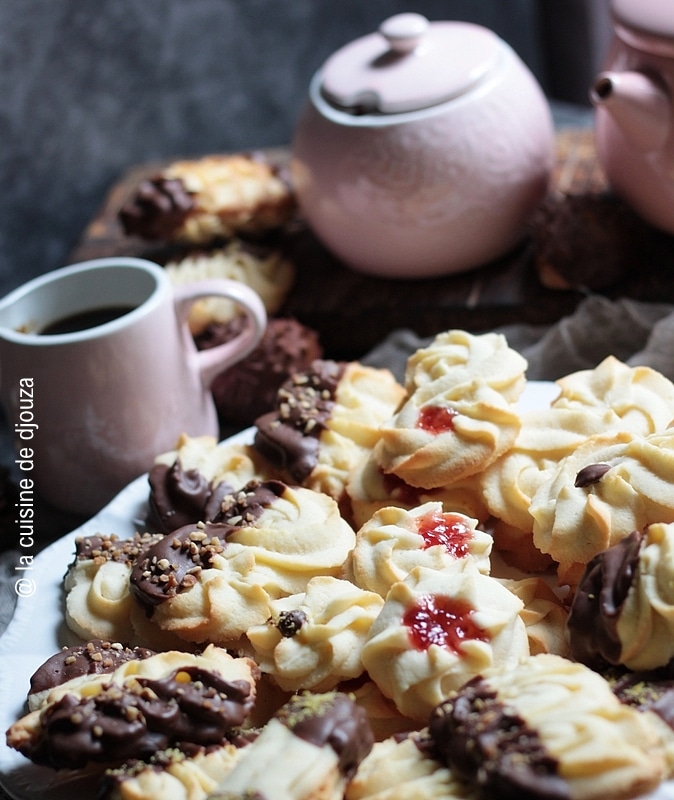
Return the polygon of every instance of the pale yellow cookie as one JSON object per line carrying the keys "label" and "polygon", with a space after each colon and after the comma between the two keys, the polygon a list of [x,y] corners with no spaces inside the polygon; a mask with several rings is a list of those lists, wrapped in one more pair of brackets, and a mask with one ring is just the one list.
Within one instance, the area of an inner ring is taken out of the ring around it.
{"label": "pale yellow cookie", "polygon": [[272,676],[284,691],[309,690],[323,692],[334,688],[342,681],[360,677],[364,670],[360,653],[371,626],[383,606],[383,599],[377,594],[360,589],[350,582],[332,577],[322,576],[310,579],[303,593],[271,602],[271,616],[265,623],[248,628],[247,636],[253,647],[254,657],[263,672]]}
{"label": "pale yellow cookie", "polygon": [[534,543],[539,550],[550,555],[559,565],[560,581],[575,585],[592,557],[630,533],[654,522],[674,522],[674,500],[671,489],[671,477],[674,472],[674,430],[643,437],[625,432],[593,437],[560,462],[557,468],[539,488],[532,499],[530,511],[534,520]]}
{"label": "pale yellow cookie", "polygon": [[469,562],[487,575],[490,570],[490,555],[493,541],[491,536],[477,528],[477,520],[455,512],[444,511],[442,503],[429,502],[408,510],[390,506],[381,509],[357,531],[355,547],[351,555],[352,578],[358,586],[385,597],[394,583],[404,579],[415,566],[425,566],[432,569],[442,569],[447,566],[456,565],[460,567]]}
{"label": "pale yellow cookie", "polygon": [[361,764],[354,778],[347,787],[344,800],[411,800],[415,798],[426,800],[474,800],[475,796],[472,787],[460,780],[452,770],[432,757],[425,744],[427,732],[422,731],[417,734],[412,734],[402,739],[392,738],[376,743],[370,753]]}
{"label": "pale yellow cookie", "polygon": [[522,602],[497,580],[481,573],[475,568],[447,568],[439,570],[416,566],[404,580],[394,584],[387,596],[384,607],[372,626],[369,637],[362,650],[363,665],[384,695],[392,699],[402,714],[422,723],[426,722],[431,711],[451,691],[492,665],[513,663],[530,653],[525,625],[521,617]]}
{"label": "pale yellow cookie", "polygon": [[620,428],[641,435],[646,435],[665,430],[674,422],[674,383],[653,368],[643,366],[631,367],[610,355],[594,369],[575,372],[556,381],[561,391],[553,406],[559,408],[591,408],[600,410],[608,408],[620,418]]}
{"label": "pale yellow cookie", "polygon": [[378,457],[384,472],[393,473],[410,485],[430,489],[454,483],[483,471],[514,445],[520,429],[520,419],[516,406],[482,379],[456,384],[449,374],[418,388],[391,419],[382,425]]}
{"label": "pale yellow cookie", "polygon": [[531,654],[546,653],[569,657],[570,651],[566,627],[569,609],[544,578],[534,576],[521,579],[501,579],[502,584],[516,595],[523,603],[521,616],[526,626]]}
{"label": "pale yellow cookie", "polygon": [[418,388],[445,376],[450,376],[455,384],[469,382],[477,378],[481,379],[511,402],[516,402],[524,390],[527,361],[516,351],[510,348],[505,337],[497,333],[472,334],[463,330],[450,330],[437,335],[428,346],[418,349],[408,358],[405,375],[405,388],[410,395]]}

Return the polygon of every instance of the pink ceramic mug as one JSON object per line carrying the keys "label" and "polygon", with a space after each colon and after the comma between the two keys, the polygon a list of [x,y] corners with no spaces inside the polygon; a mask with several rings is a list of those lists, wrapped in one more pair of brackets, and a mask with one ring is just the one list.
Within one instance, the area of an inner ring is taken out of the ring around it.
{"label": "pink ceramic mug", "polygon": [[[131,480],[149,469],[155,456],[174,447],[180,434],[217,436],[219,423],[209,385],[217,374],[245,357],[260,342],[266,323],[265,307],[257,294],[246,285],[226,280],[205,281],[174,289],[164,269],[143,259],[121,257],[93,260],[52,271],[21,286],[0,300],[0,394],[14,438],[20,488],[28,494],[33,490],[53,506],[76,513],[95,513]],[[185,321],[191,305],[198,298],[217,295],[234,300],[252,321],[236,339],[209,350],[197,351]]]}

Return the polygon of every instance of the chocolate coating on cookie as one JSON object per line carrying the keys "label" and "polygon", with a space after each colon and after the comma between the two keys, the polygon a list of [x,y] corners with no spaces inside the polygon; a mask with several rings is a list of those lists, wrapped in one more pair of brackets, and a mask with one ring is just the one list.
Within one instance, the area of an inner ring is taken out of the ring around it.
{"label": "chocolate coating on cookie", "polygon": [[60,768],[79,768],[92,761],[118,763],[131,758],[148,758],[156,751],[181,742],[189,742],[201,745],[216,744],[226,739],[231,730],[243,724],[253,705],[250,684],[245,680],[227,681],[216,673],[189,665],[161,679],[139,678],[123,686],[109,685],[92,697],[82,697],[69,693],[44,711],[42,722],[45,733],[33,743],[27,744],[22,752],[35,763]]}
{"label": "chocolate coating on cookie", "polygon": [[35,671],[30,680],[30,693],[44,692],[60,685],[71,679],[91,674],[105,674],[110,673],[127,661],[144,659],[154,655],[154,651],[143,647],[128,648],[119,643],[104,642],[98,638],[81,645],[65,648],[48,659]]}
{"label": "chocolate coating on cookie", "polygon": [[122,563],[132,563],[145,550],[160,539],[161,535],[146,533],[141,534],[136,533],[132,538],[121,539],[114,534],[108,535],[99,534],[91,536],[76,538],[76,544],[75,561],[82,560],[92,560],[100,562],[111,561]]}
{"label": "chocolate coating on cookie", "polygon": [[277,468],[286,470],[300,484],[312,471],[318,462],[319,437],[326,428],[334,406],[337,388],[346,368],[346,363],[317,359],[306,372],[298,373],[284,383],[277,393],[276,410],[257,419],[254,445],[259,452]]}
{"label": "chocolate coating on cookie", "polygon": [[235,488],[224,482],[214,485],[210,482],[196,469],[185,470],[179,460],[170,465],[156,463],[150,471],[148,479],[150,486],[148,524],[166,534],[170,533],[182,527],[202,521],[211,521],[218,512],[222,498]]}
{"label": "chocolate coating on cookie", "polygon": [[540,738],[515,711],[501,702],[486,680],[478,676],[467,683],[452,698],[441,703],[433,712],[429,722],[430,748],[435,757],[465,779],[475,783],[479,799],[497,797],[506,800],[570,800],[569,786],[558,774],[558,762],[546,749]]}
{"label": "chocolate coating on cookie", "polygon": [[201,570],[210,566],[214,557],[223,552],[228,537],[237,528],[229,524],[201,522],[195,525],[188,525],[164,537],[145,552],[133,567],[130,578],[130,590],[133,597],[151,615],[154,607],[194,585]]}
{"label": "chocolate coating on cookie", "polygon": [[644,533],[634,531],[614,545],[598,554],[588,563],[574,596],[567,623],[571,653],[574,659],[596,669],[604,669],[607,665],[619,663],[622,645],[616,629],[621,609],[634,579]]}
{"label": "chocolate coating on cookie", "polygon": [[617,673],[610,670],[605,673],[613,691],[620,701],[641,711],[650,711],[656,713],[674,730],[674,663],[670,663],[664,667],[654,670],[632,672],[628,671]]}
{"label": "chocolate coating on cookie", "polygon": [[275,716],[298,737],[319,747],[330,745],[339,759],[339,767],[342,774],[348,778],[354,774],[358,766],[372,748],[374,739],[365,710],[359,706],[345,693],[334,692],[321,695],[305,694],[293,697]]}
{"label": "chocolate coating on cookie", "polygon": [[143,181],[138,188],[134,196],[123,205],[119,212],[119,219],[126,235],[136,235],[148,240],[171,239],[173,234],[183,223],[194,206],[193,196],[185,187],[181,179],[169,179],[159,175]]}
{"label": "chocolate coating on cookie", "polygon": [[213,518],[214,522],[238,526],[254,525],[267,508],[271,507],[276,500],[283,495],[287,487],[284,483],[276,480],[261,481],[253,480],[244,486],[240,491],[228,494],[221,499],[218,512]]}

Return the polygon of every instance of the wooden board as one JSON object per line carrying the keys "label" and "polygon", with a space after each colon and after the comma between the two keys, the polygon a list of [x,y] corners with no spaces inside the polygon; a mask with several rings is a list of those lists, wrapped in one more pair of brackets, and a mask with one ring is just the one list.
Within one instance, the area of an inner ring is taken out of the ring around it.
{"label": "wooden board", "polygon": [[[541,285],[533,262],[532,243],[529,239],[506,257],[470,272],[455,276],[421,280],[387,280],[361,275],[349,269],[324,249],[307,228],[301,225],[288,234],[285,244],[297,267],[297,279],[280,314],[292,316],[318,331],[327,356],[356,359],[380,342],[393,330],[406,327],[425,337],[455,326],[476,332],[515,322],[542,324],[553,322],[572,311],[583,296],[582,292],[550,290]],[[124,235],[118,220],[118,210],[143,179],[156,173],[164,164],[135,165],[112,187],[101,209],[85,230],[80,242],[71,255],[70,262],[120,254],[139,256],[162,262],[166,260],[166,250]],[[551,182],[551,192],[562,194],[600,192],[606,189],[606,181],[597,163],[592,130],[568,128],[560,131],[556,136],[557,159]],[[611,295],[629,294],[647,300],[674,300],[671,277],[674,266],[673,246],[657,264],[647,264],[647,270],[640,269],[638,279],[612,288]],[[289,156],[285,149],[266,150],[271,160],[283,163]]]}

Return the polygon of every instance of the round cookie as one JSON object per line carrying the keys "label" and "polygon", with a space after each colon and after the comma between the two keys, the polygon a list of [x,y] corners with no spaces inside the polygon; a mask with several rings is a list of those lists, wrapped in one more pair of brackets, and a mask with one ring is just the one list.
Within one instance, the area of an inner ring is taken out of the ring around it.
{"label": "round cookie", "polygon": [[537,548],[552,557],[559,565],[558,572],[560,581],[575,587],[589,561],[596,555],[632,532],[654,522],[674,522],[674,504],[671,489],[671,476],[674,472],[674,429],[666,432],[642,437],[625,432],[591,437],[572,454],[563,459],[533,496],[530,509],[534,522],[533,540]]}
{"label": "round cookie", "polygon": [[425,347],[419,348],[407,359],[404,384],[409,396],[419,388],[440,378],[450,376],[455,384],[481,379],[511,402],[516,402],[524,389],[527,362],[518,352],[509,347],[505,336],[496,333],[472,334],[466,331],[453,329],[439,334]]}
{"label": "round cookie", "polygon": [[290,487],[278,481],[254,482],[223,501],[220,513],[213,522],[187,526],[165,537],[135,563],[131,577],[131,590],[140,607],[161,630],[170,631],[188,641],[235,644],[252,625],[264,623],[269,616],[271,600],[302,592],[311,578],[318,575],[340,576],[355,541],[355,533],[341,517],[336,502],[328,496],[300,487]]}
{"label": "round cookie", "polygon": [[179,439],[174,450],[158,455],[149,473],[148,524],[152,529],[167,533],[189,524],[213,519],[219,512],[223,498],[255,479],[264,479],[272,477],[269,467],[251,446],[221,443],[209,436],[193,437],[183,434]]}
{"label": "round cookie", "polygon": [[338,800],[343,797],[346,786],[362,761],[372,749],[373,737],[363,710],[346,694],[338,692],[313,695],[306,694],[292,697],[267,724],[256,739],[243,752],[236,765],[219,788],[210,795],[210,800],[230,800],[234,798],[286,798],[294,800]]}
{"label": "round cookie", "polygon": [[427,489],[442,487],[480,473],[512,447],[516,440],[521,425],[517,407],[482,379],[478,378],[457,384],[450,374],[423,385],[414,391],[390,420],[381,425],[378,458],[384,473],[392,473],[410,485]]}
{"label": "round cookie", "polygon": [[[274,409],[277,393],[282,384],[291,378],[294,373],[306,370],[314,360],[322,357],[323,351],[317,332],[293,319],[276,317],[269,319],[261,342],[247,357],[218,375],[210,386],[220,419],[223,423],[252,426],[257,418]],[[247,317],[240,316],[227,323],[209,323],[201,334],[195,337],[197,349],[207,349],[229,340],[238,334],[247,322]]]}
{"label": "round cookie", "polygon": [[365,669],[384,695],[392,699],[402,714],[422,723],[426,722],[431,711],[446,695],[476,674],[495,665],[512,663],[529,654],[526,628],[520,616],[522,602],[495,579],[482,574],[475,568],[447,568],[439,570],[416,566],[405,579],[394,584],[387,595],[384,607],[372,626],[369,637],[362,650],[362,658]]}
{"label": "round cookie", "polygon": [[325,576],[311,578],[303,593],[271,602],[271,616],[265,623],[248,629],[247,636],[253,647],[253,656],[263,672],[272,676],[277,684],[285,691],[309,690],[323,692],[334,688],[342,681],[360,677],[363,672],[361,650],[373,622],[381,610],[384,601],[379,595],[358,588],[348,581]]}
{"label": "round cookie", "polygon": [[385,597],[394,583],[404,579],[414,567],[419,566],[442,570],[446,566],[456,565],[461,566],[469,562],[487,575],[490,570],[491,536],[477,528],[477,521],[459,513],[444,511],[441,503],[429,502],[409,510],[391,506],[381,509],[357,531],[355,547],[351,555],[351,569],[354,582],[362,588]]}

